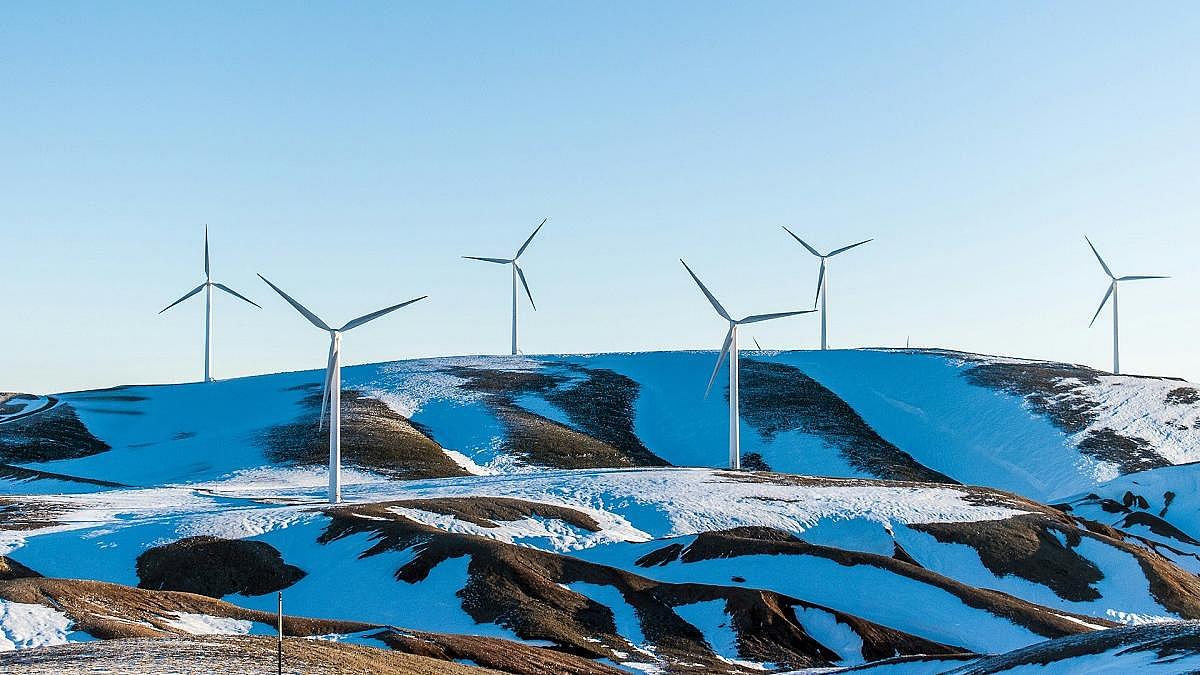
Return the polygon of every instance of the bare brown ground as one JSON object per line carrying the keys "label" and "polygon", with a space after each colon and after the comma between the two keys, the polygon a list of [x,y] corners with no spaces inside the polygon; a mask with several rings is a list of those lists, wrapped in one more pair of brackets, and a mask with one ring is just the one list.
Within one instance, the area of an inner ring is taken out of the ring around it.
{"label": "bare brown ground", "polygon": [[1101,619],[1064,612],[1052,612],[1043,607],[998,591],[973,587],[896,558],[811,544],[779,530],[761,527],[743,527],[721,532],[702,533],[687,547],[674,544],[647,555],[636,562],[643,567],[667,564],[675,560],[687,563],[720,558],[728,558],[749,555],[807,555],[828,559],[844,566],[869,565],[939,588],[957,597],[967,605],[1010,620],[1039,635],[1051,638],[1084,632],[1091,630],[1078,621],[1070,620],[1069,616],[1094,625],[1118,625]]}
{"label": "bare brown ground", "polygon": [[[612,610],[563,586],[578,582],[614,587],[634,609],[647,639],[675,672],[708,672],[715,668],[741,670],[715,657],[699,631],[676,614],[672,607],[710,600],[723,600],[739,637],[738,648],[744,658],[793,668],[830,666],[839,656],[807,634],[795,614],[796,608],[820,607],[769,591],[698,584],[664,584],[625,571],[556,554],[476,536],[449,533],[403,518],[382,505],[351,505],[326,510],[333,520],[321,538],[322,543],[359,533],[368,533],[374,543],[362,556],[416,547],[416,557],[395,572],[398,581],[420,584],[435,567],[447,559],[469,556],[467,585],[458,593],[464,610],[479,623],[496,623],[512,630],[524,640],[550,640],[564,650],[587,657],[620,660],[649,658],[633,653],[634,647],[617,633]],[[951,653],[962,651],[821,607],[862,635],[868,655]]]}
{"label": "bare brown ground", "polygon": [[[263,675],[276,672],[276,639],[268,637],[246,636],[176,636],[167,638],[141,638],[79,643],[0,653],[0,671],[17,675],[58,675],[75,672],[118,673],[133,675],[177,675],[203,673],[220,673],[226,675]],[[421,656],[313,639],[287,638],[284,644],[284,673],[291,675],[480,675],[495,671],[447,662]]]}
{"label": "bare brown ground", "polygon": [[[486,394],[485,400],[505,428],[504,449],[532,464],[567,469],[648,466],[666,466],[666,462],[648,450],[633,431],[633,402],[637,394],[637,383],[610,371],[575,368],[585,377],[581,383],[567,384],[568,378],[555,374],[462,367],[450,369],[450,373],[467,380],[464,388]],[[514,401],[521,394],[539,394],[561,408],[571,422],[569,426],[526,410]]]}
{"label": "bare brown ground", "polygon": [[[1079,601],[1094,600],[1100,595],[1090,586],[1104,577],[1101,571],[1072,550],[1084,537],[1095,540],[1129,554],[1137,560],[1148,581],[1152,596],[1167,609],[1185,618],[1200,619],[1200,578],[1183,570],[1154,550],[1130,542],[1128,535],[1105,525],[1080,519],[1078,525],[1051,521],[1031,514],[1002,520],[972,523],[934,523],[909,526],[915,529],[928,532],[941,542],[961,543],[976,548],[985,566],[995,574],[1012,574],[1048,586],[1064,599]],[[1053,535],[1054,530],[1064,535],[1070,548],[1062,546]]]}
{"label": "bare brown ground", "polygon": [[178,541],[148,549],[138,556],[136,567],[140,588],[183,591],[219,598],[234,593],[250,596],[265,594],[287,588],[305,576],[305,572],[299,568],[285,563],[278,550],[266,542],[218,538],[209,536],[183,538]]}
{"label": "bare brown ground", "polygon": [[499,527],[496,521],[508,522],[535,516],[543,518],[561,520],[578,528],[592,532],[600,532],[600,524],[588,514],[564,506],[500,497],[477,497],[473,496],[407,500],[377,503],[381,507],[406,507],[446,515],[487,528]]}
{"label": "bare brown ground", "polygon": [[747,358],[742,363],[741,402],[743,419],[769,440],[786,431],[799,430],[819,437],[836,449],[851,467],[877,478],[955,484],[955,480],[918,462],[906,452],[879,436],[849,404],[801,370],[792,366]]}
{"label": "bare brown ground", "polygon": [[64,402],[44,412],[0,425],[0,463],[28,463],[85,457],[109,450],[110,446],[94,436],[81,421],[71,405]]}
{"label": "bare brown ground", "polygon": [[[416,655],[417,659],[389,660],[385,651],[353,648],[343,654],[339,646],[320,640],[289,640],[289,654],[317,655],[317,660],[305,663],[321,665],[326,657],[339,659],[346,672],[428,672],[403,670],[424,663],[436,672],[456,672],[451,665],[443,664],[448,670],[438,671],[436,666],[425,663],[426,659],[466,660],[508,673],[527,675],[556,672],[568,675],[611,675],[616,672],[580,656],[499,639],[413,631],[364,623],[286,616],[282,622],[285,635],[297,638],[330,634],[361,633],[379,639],[399,652]],[[177,638],[180,645],[189,642],[186,634],[168,623],[179,612],[275,624],[275,614],[242,608],[223,601],[196,594],[168,591],[154,591],[100,582],[36,577],[36,572],[18,565],[12,569],[19,574],[31,574],[35,577],[13,577],[0,574],[0,582],[0,597],[9,601],[50,606],[62,611],[75,622],[75,628],[105,640],[127,641],[132,638]],[[401,670],[357,670],[355,659],[360,658],[382,658],[381,664]],[[16,564],[0,557],[0,571],[4,563]]]}
{"label": "bare brown ground", "polygon": [[55,501],[17,496],[5,497],[0,495],[0,530],[11,530],[18,531],[39,529],[58,525],[60,517],[73,509],[69,505]]}
{"label": "bare brown ground", "polygon": [[[342,422],[342,457],[345,464],[372,469],[403,479],[419,479],[470,475],[451,459],[435,441],[408,419],[394,412],[384,403],[351,390],[343,390],[341,402]],[[268,459],[275,463],[322,464],[328,462],[328,426],[321,430],[319,420],[321,397],[319,388],[303,399],[303,413],[296,422],[273,427],[267,431],[264,440]]]}
{"label": "bare brown ground", "polygon": [[562,675],[617,675],[623,671],[570,654],[546,648],[533,647],[501,639],[466,635],[452,635],[390,629],[371,635],[397,651],[450,661],[468,661],[477,665],[516,675],[541,675],[551,673]]}
{"label": "bare brown ground", "polygon": [[[169,624],[176,612],[203,614],[212,616],[274,624],[275,614],[245,609],[232,604],[197,594],[171,591],[155,591],[96,581],[27,577],[0,582],[0,598],[19,603],[40,604],[56,608],[68,615],[76,623],[76,628],[100,639],[117,639],[131,637],[159,637],[183,632]],[[364,623],[284,616],[284,631],[286,635],[303,636],[358,632],[376,627]]]}

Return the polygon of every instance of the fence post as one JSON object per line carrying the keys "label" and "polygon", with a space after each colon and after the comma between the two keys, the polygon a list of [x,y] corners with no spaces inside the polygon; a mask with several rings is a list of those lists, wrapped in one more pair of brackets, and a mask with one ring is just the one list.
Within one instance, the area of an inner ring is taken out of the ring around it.
{"label": "fence post", "polygon": [[278,675],[282,675],[283,671],[282,667],[283,649],[283,602],[282,591],[279,591],[277,597],[278,601],[277,622],[277,669]]}

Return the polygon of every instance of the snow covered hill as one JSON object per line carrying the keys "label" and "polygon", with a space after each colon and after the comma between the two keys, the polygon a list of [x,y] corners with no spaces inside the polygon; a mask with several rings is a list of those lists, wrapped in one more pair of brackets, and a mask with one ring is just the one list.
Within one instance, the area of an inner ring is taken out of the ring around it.
{"label": "snow covered hill", "polygon": [[[863,668],[870,672],[993,672],[1120,652],[1127,663],[1164,667],[1160,630],[1183,663],[1200,656],[1191,620],[1200,614],[1200,529],[1193,504],[1200,457],[1200,389],[1183,381],[1108,375],[1074,366],[944,352],[860,350],[743,354],[743,448],[751,471],[723,471],[726,415],[722,396],[702,397],[714,354],[686,352],[578,356],[446,358],[359,366],[344,370],[345,504],[325,505],[324,435],[316,428],[320,374],[287,373],[204,384],[140,386],[42,396],[0,396],[0,557],[0,647],[72,658],[109,658],[115,653],[90,641],[216,634],[229,641],[270,633],[276,590],[284,591],[289,634],[484,666],[504,672],[747,672]],[[194,658],[193,642],[141,650]],[[0,667],[52,668],[32,655]]]}
{"label": "snow covered hill", "polygon": [[[748,352],[743,363],[743,448],[751,467],[813,475],[955,482],[996,487],[1044,501],[1063,499],[1130,472],[1200,460],[1200,388],[1179,380],[1108,375],[1077,366],[915,350],[850,350],[846,351]],[[344,369],[347,460],[401,479],[519,471],[540,467],[721,466],[726,456],[726,404],[719,392],[706,400],[701,395],[715,355],[703,351],[544,357],[466,357],[393,362]],[[69,477],[138,486],[211,480],[234,471],[288,463],[320,463],[324,445],[316,424],[321,374],[310,371],[189,385],[123,387],[7,402],[0,409],[0,463],[9,465],[7,490],[19,491],[22,479]],[[61,490],[90,491],[86,482]]]}

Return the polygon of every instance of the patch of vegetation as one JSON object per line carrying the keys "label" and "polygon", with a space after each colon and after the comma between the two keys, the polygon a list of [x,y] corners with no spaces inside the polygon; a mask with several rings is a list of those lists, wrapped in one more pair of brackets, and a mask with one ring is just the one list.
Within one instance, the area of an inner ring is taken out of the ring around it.
{"label": "patch of vegetation", "polygon": [[107,451],[111,447],[93,435],[79,418],[74,408],[69,403],[62,402],[45,411],[0,425],[0,462],[18,464],[82,458]]}
{"label": "patch of vegetation", "polygon": [[189,592],[216,598],[236,593],[248,596],[255,596],[282,590],[294,584],[307,574],[299,568],[285,563],[279,551],[269,544],[258,541],[225,539],[211,536],[196,536],[148,549],[138,556],[136,566],[140,588]]}
{"label": "patch of vegetation", "polygon": [[[382,472],[402,479],[419,479],[470,475],[467,471],[451,459],[422,427],[393,411],[384,403],[353,390],[343,390],[341,397],[341,443],[343,463]],[[328,464],[328,420],[321,429],[320,421],[321,395],[319,386],[308,385],[314,391],[301,401],[304,412],[296,422],[273,427],[267,430],[263,439],[268,458],[272,463]]]}
{"label": "patch of vegetation", "polygon": [[878,435],[848,403],[799,369],[791,366],[747,358],[742,360],[740,389],[742,418],[769,440],[786,431],[798,430],[818,437],[835,449],[855,469],[878,478],[956,484],[952,478],[922,465],[908,454]]}

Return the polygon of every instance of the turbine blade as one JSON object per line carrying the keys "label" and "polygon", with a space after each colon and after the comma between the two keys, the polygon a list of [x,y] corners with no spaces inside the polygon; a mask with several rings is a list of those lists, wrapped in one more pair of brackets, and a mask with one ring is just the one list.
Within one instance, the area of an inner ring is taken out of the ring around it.
{"label": "turbine blade", "polygon": [[776,313],[749,316],[744,318],[736,323],[740,325],[743,324],[755,323],[780,318],[815,312],[815,309],[804,310]]}
{"label": "turbine blade", "polygon": [[529,245],[533,239],[544,225],[548,218],[547,218],[542,221],[519,249],[514,257],[514,261],[519,258]]}
{"label": "turbine blade", "polygon": [[827,257],[831,257],[851,249],[869,242],[874,240],[872,239],[874,238],[865,240],[846,246],[839,248],[829,253]]}
{"label": "turbine blade", "polygon": [[534,310],[536,310],[536,305],[533,299],[522,268],[514,263],[517,272],[521,283]]}
{"label": "turbine blade", "polygon": [[348,331],[389,313],[427,298],[429,296],[420,296],[420,297],[401,303],[379,310],[352,320],[340,328],[339,331]]}
{"label": "turbine blade", "polygon": [[258,276],[315,326],[326,331],[332,330],[326,323],[267,279],[260,274]]}
{"label": "turbine blade", "polygon": [[1109,286],[1100,304],[1089,325],[1090,328],[1094,323],[1099,314],[1104,307],[1111,295],[1116,283],[1114,280]]}
{"label": "turbine blade", "polygon": [[763,351],[763,349],[756,338],[753,338],[753,340],[757,350],[762,351]]}
{"label": "turbine blade", "polygon": [[257,303],[242,295],[230,288],[220,283],[214,283],[213,285],[221,290],[250,304],[256,307],[261,308]]}
{"label": "turbine blade", "polygon": [[210,257],[209,252],[208,229],[207,224],[205,227],[205,245],[204,268],[206,277],[210,277]]}
{"label": "turbine blade", "polygon": [[488,262],[502,264],[508,264],[514,261],[508,259],[492,258],[485,257],[467,256],[461,256],[465,259],[469,259]]}
{"label": "turbine blade", "polygon": [[706,388],[704,398],[707,399],[719,370],[727,355],[733,338],[733,327],[732,324],[726,336],[715,366]]}
{"label": "turbine blade", "polygon": [[159,315],[171,308],[198,293],[204,288],[205,284],[201,284],[183,296],[160,311]]}
{"label": "turbine blade", "polygon": [[1120,281],[1144,280],[1149,279],[1164,279],[1171,278],[1168,276],[1156,276],[1138,275],[1133,276],[1124,276],[1115,280]]}
{"label": "turbine blade", "polygon": [[327,411],[329,407],[330,395],[330,386],[333,372],[332,369],[334,357],[334,338],[331,334],[331,341],[327,363],[327,367],[322,392],[322,406],[319,421],[319,430],[323,430]]}
{"label": "turbine blade", "polygon": [[1085,234],[1085,239],[1105,272],[1111,278],[1115,278],[1115,277],[1106,263],[1100,255],[1095,247],[1087,236]]}
{"label": "turbine blade", "polygon": [[825,258],[822,258],[821,261],[818,282],[814,299],[814,308],[815,308],[820,297],[825,274],[826,266]]}
{"label": "turbine blade", "polygon": [[785,226],[783,226],[783,229],[812,254],[812,255],[823,258],[819,252],[805,242],[789,229]]}
{"label": "turbine blade", "polygon": [[702,291],[719,315],[727,320],[733,322],[732,318],[700,280],[681,258],[680,261]]}

